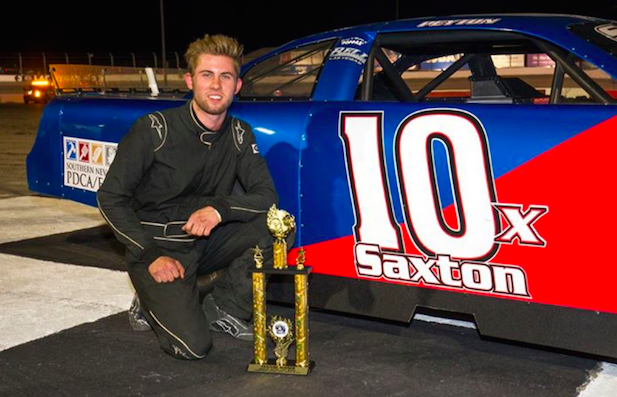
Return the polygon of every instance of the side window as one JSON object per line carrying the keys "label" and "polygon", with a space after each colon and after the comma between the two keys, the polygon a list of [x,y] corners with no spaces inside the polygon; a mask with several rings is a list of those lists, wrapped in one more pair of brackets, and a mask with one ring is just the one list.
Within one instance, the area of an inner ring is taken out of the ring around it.
{"label": "side window", "polygon": [[[596,67],[590,63],[574,57],[575,63],[583,72],[587,76],[596,83],[614,99],[617,98],[617,82],[603,70]],[[593,98],[574,81],[569,75],[565,75],[563,86],[561,92],[561,97],[565,103],[589,102],[593,102]]]}
{"label": "side window", "polygon": [[292,99],[305,100],[310,98],[325,60],[335,41],[331,40],[325,42],[321,42],[304,46],[275,55],[261,62],[250,69],[243,76],[243,86],[239,95],[240,99],[263,100]]}
{"label": "side window", "polygon": [[542,105],[559,103],[572,104],[613,102],[611,93],[616,93],[616,82],[601,70],[560,49],[523,35],[506,32],[468,31],[441,31],[438,36],[433,32],[396,33],[379,36],[363,77],[360,82],[357,99],[373,101],[435,102],[446,103],[522,103]]}
{"label": "side window", "polygon": [[[439,76],[453,64],[461,59],[465,55],[462,53],[458,53],[439,56],[427,56],[422,62],[412,65],[403,72],[402,77],[413,92],[418,92],[430,82]],[[471,85],[469,78],[471,74],[468,67],[464,66],[453,73],[449,78],[442,82],[439,86],[427,93],[426,97],[432,100],[465,99],[470,97]]]}

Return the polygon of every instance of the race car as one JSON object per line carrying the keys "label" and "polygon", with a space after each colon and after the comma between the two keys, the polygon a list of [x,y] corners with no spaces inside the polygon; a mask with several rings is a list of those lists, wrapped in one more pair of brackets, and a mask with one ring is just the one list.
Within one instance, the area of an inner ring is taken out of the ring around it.
{"label": "race car", "polygon": [[[252,124],[260,150],[270,167],[280,198],[280,206],[294,214],[298,226],[295,249],[303,247],[313,272],[310,282],[310,306],[408,323],[420,308],[472,315],[481,335],[617,358],[617,301],[614,294],[617,266],[611,248],[617,215],[611,210],[616,134],[617,22],[593,18],[561,15],[486,15],[421,18],[347,28],[295,40],[243,66],[243,86],[231,112]],[[87,92],[79,89],[58,96],[45,108],[35,145],[27,158],[28,184],[36,192],[96,206],[95,195],[114,157],[117,143],[140,115],[184,104],[191,96],[160,96],[155,99],[113,90]],[[272,282],[269,298],[289,297],[291,284]]]}

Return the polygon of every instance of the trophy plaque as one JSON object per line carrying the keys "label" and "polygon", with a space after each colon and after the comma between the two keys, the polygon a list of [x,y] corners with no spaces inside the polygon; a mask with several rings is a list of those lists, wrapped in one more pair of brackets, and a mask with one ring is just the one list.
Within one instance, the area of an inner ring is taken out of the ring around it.
{"label": "trophy plaque", "polygon": [[[299,253],[295,267],[287,267],[287,250],[286,237],[295,227],[294,217],[272,205],[267,216],[268,227],[273,237],[273,268],[264,268],[262,251],[258,246],[254,250],[254,257],[255,265],[251,270],[253,281],[254,341],[254,359],[248,366],[247,371],[278,374],[308,375],[314,367],[314,362],[309,360],[308,296],[308,278],[311,268],[304,265],[305,257],[303,249]],[[274,275],[294,276],[295,319],[293,323],[288,319],[274,315],[267,326],[266,306],[266,275]],[[274,352],[276,358],[268,358],[267,335],[271,338],[275,345]],[[290,346],[295,342],[296,347],[295,352],[295,360],[287,358]]]}

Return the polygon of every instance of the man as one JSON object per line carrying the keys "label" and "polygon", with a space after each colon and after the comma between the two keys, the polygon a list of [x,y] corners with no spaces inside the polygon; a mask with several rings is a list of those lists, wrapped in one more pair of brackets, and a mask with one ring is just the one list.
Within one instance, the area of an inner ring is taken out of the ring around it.
{"label": "man", "polygon": [[[242,85],[239,75],[242,48],[235,39],[220,35],[206,36],[190,45],[185,55],[189,68],[184,79],[194,98],[184,106],[150,114],[139,119],[120,143],[115,159],[97,196],[101,213],[114,231],[118,239],[126,245],[129,274],[141,303],[141,311],[154,330],[163,349],[178,358],[197,359],[205,357],[212,345],[209,330],[227,333],[239,339],[252,340],[252,329],[249,322],[252,306],[250,277],[245,271],[252,261],[252,247],[258,244],[270,250],[266,258],[271,258],[271,240],[265,222],[267,209],[278,200],[266,163],[259,154],[250,126],[226,112]],[[224,268],[225,272],[217,282],[212,293],[200,305],[196,277]],[[237,181],[245,191],[240,194],[231,194]]]}

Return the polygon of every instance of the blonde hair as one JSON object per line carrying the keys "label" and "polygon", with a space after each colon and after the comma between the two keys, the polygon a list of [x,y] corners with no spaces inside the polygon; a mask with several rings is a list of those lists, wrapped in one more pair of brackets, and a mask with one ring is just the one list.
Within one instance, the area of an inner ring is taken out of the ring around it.
{"label": "blonde hair", "polygon": [[220,34],[214,35],[210,35],[206,34],[203,38],[195,41],[190,44],[184,56],[188,66],[188,70],[191,75],[194,73],[200,55],[204,54],[211,55],[220,55],[230,57],[233,61],[235,65],[237,73],[239,76],[242,58],[243,46],[234,38]]}

